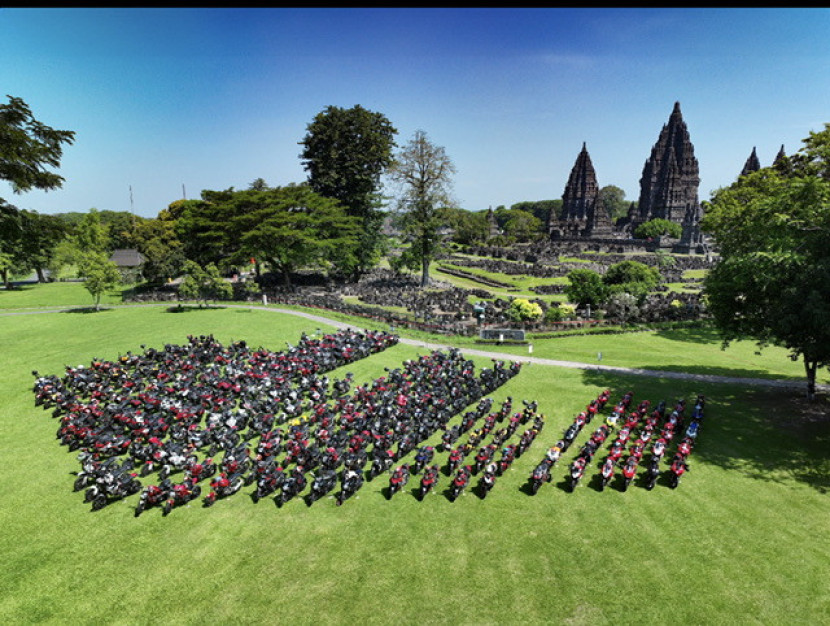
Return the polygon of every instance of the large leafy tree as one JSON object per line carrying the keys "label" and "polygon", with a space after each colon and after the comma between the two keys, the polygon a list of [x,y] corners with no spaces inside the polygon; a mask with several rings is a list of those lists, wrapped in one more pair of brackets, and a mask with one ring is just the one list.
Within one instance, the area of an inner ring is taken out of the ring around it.
{"label": "large leafy tree", "polygon": [[179,294],[180,298],[200,301],[200,308],[211,300],[230,299],[234,293],[231,285],[223,279],[219,270],[215,264],[210,263],[204,268],[192,261],[186,260],[183,267],[183,279],[179,287]]}
{"label": "large leafy tree", "polygon": [[171,216],[176,218],[175,229],[178,240],[182,242],[185,257],[204,267],[212,263],[220,266],[239,261],[238,257],[241,249],[238,233],[230,228],[234,219],[244,212],[246,207],[239,203],[239,194],[232,188],[219,191],[203,190],[200,200],[183,200],[170,206]]}
{"label": "large leafy tree", "polygon": [[[62,187],[64,179],[49,168],[59,168],[64,145],[74,143],[75,132],[54,129],[37,120],[29,107],[21,98],[8,96],[8,103],[0,105],[0,179],[9,182],[15,194],[35,189],[48,191]],[[17,208],[0,199],[0,252],[3,256],[2,273],[4,284],[9,289],[8,273],[16,253],[20,254],[22,230],[21,216]]]}
{"label": "large leafy tree", "polygon": [[601,188],[598,193],[598,207],[605,211],[614,222],[618,219],[626,217],[630,204],[625,199],[625,191],[618,187],[613,185],[608,185]]}
{"label": "large leafy tree", "polygon": [[510,210],[519,210],[526,211],[533,214],[541,223],[545,228],[549,222],[551,215],[557,216],[561,213],[562,203],[562,199],[534,201],[524,201],[511,205]]}
{"label": "large leafy tree", "polygon": [[133,235],[134,243],[145,259],[142,269],[143,276],[149,283],[158,284],[163,283],[168,279],[177,276],[183,268],[185,259],[183,249],[183,245],[176,235],[176,221],[173,217],[171,211],[166,209],[161,211],[157,218],[139,221],[136,225]]}
{"label": "large leafy tree", "polygon": [[453,205],[450,194],[455,167],[443,148],[432,143],[424,131],[418,130],[412,139],[398,154],[390,172],[391,178],[399,187],[397,209],[401,214],[404,231],[411,237],[411,250],[421,263],[421,287],[429,285],[429,267],[440,245],[437,231],[442,224],[438,212],[439,207]]}
{"label": "large leafy tree", "polygon": [[741,178],[731,186],[716,191],[707,207],[702,224],[704,230],[714,236],[720,249],[721,260],[706,276],[704,286],[708,308],[726,344],[735,339],[752,338],[761,346],[778,345],[788,349],[793,359],[803,358],[809,398],[814,396],[817,369],[830,364],[830,315],[827,305],[830,300],[830,127],[829,123],[821,133],[810,133],[801,152],[773,168],[765,168]]}
{"label": "large leafy tree", "polygon": [[681,225],[672,221],[660,218],[655,218],[638,226],[634,233],[635,237],[642,239],[655,239],[659,237],[666,236],[674,238],[680,238],[682,231]]}
{"label": "large leafy tree", "polygon": [[63,152],[63,144],[73,144],[75,135],[74,131],[56,130],[35,119],[29,106],[20,98],[8,96],[9,102],[0,106],[0,180],[8,181],[16,194],[34,189],[51,190],[62,187],[65,178],[48,169],[59,167]]}
{"label": "large leafy tree", "polygon": [[638,304],[642,304],[649,292],[659,284],[660,276],[658,269],[636,261],[627,260],[610,265],[603,277],[603,281],[608,290],[608,294],[627,293],[635,297]]}
{"label": "large leafy tree", "polygon": [[383,249],[381,198],[380,193],[382,176],[392,163],[397,131],[383,114],[371,111],[357,105],[348,109],[332,106],[325,107],[308,126],[306,135],[300,143],[304,148],[300,156],[308,176],[308,185],[316,193],[339,201],[349,215],[361,219],[360,245],[357,254],[356,275],[363,273],[378,262]]}
{"label": "large leafy tree", "polygon": [[273,188],[262,191],[247,191],[251,196],[248,200],[256,209],[236,217],[231,227],[241,233],[242,249],[246,255],[260,259],[274,270],[282,274],[285,286],[291,286],[291,273],[303,267],[316,267],[348,273],[353,271],[357,263],[357,254],[359,245],[360,219],[347,214],[337,201],[314,192],[307,184]]}
{"label": "large leafy tree", "polygon": [[39,282],[46,282],[44,270],[50,266],[54,259],[56,248],[62,242],[67,240],[69,230],[64,220],[56,216],[23,210],[21,214],[21,225],[20,248],[21,260],[25,266],[35,271]]}
{"label": "large leafy tree", "polygon": [[606,285],[603,281],[603,277],[597,272],[591,269],[585,268],[578,268],[570,271],[567,276],[569,283],[565,288],[565,292],[570,302],[577,304],[581,308],[590,306],[596,309],[600,308],[606,300],[608,293],[608,289]]}

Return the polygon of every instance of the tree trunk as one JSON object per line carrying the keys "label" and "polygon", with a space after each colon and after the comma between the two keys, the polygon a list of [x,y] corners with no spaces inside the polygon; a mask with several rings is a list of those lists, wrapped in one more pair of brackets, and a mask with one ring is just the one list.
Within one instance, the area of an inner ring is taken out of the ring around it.
{"label": "tree trunk", "polygon": [[43,268],[39,267],[35,267],[38,281],[38,283],[43,283],[47,282],[43,272]]}
{"label": "tree trunk", "polygon": [[805,356],[804,360],[806,376],[807,376],[807,397],[809,401],[813,401],[815,397],[816,374],[817,370],[817,361],[811,361]]}
{"label": "tree trunk", "polygon": [[2,273],[2,280],[6,290],[10,290],[10,285],[8,275],[8,270],[3,268]]}
{"label": "tree trunk", "polygon": [[291,287],[290,270],[291,269],[284,265],[283,270],[283,275],[284,285],[289,291]]}
{"label": "tree trunk", "polygon": [[430,266],[429,260],[424,257],[422,261],[422,265],[421,288],[427,287],[429,283],[429,264]]}

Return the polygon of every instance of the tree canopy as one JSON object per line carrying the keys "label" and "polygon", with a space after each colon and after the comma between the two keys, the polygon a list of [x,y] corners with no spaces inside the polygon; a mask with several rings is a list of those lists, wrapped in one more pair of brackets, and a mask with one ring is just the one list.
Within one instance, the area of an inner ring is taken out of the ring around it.
{"label": "tree canopy", "polygon": [[394,137],[398,132],[383,114],[371,111],[357,105],[349,109],[329,105],[308,125],[306,135],[300,143],[303,147],[301,155],[311,189],[320,195],[339,201],[348,215],[360,218],[362,227],[355,269],[359,275],[379,262],[383,239],[381,229],[383,214],[379,211],[380,201],[381,176],[393,163]]}
{"label": "tree canopy", "polygon": [[665,236],[676,238],[680,238],[682,233],[682,226],[676,222],[660,218],[655,218],[639,225],[634,232],[635,237],[642,239],[654,239]]}
{"label": "tree canopy", "polygon": [[424,131],[418,129],[410,141],[398,154],[389,175],[399,186],[397,210],[401,213],[404,231],[412,238],[411,252],[419,259],[422,271],[421,286],[426,287],[429,282],[429,267],[440,244],[437,231],[441,225],[440,217],[436,210],[443,206],[451,206],[450,193],[455,166],[446,154],[445,149],[432,143]]}
{"label": "tree canopy", "polygon": [[823,132],[810,134],[803,149],[779,167],[763,168],[739,179],[731,186],[717,190],[706,209],[702,223],[703,229],[714,236],[720,248],[721,259],[706,276],[704,286],[708,308],[726,344],[735,339],[754,338],[760,346],[777,345],[789,348],[792,358],[804,360],[808,396],[814,396],[816,369],[830,364],[830,314],[827,307],[830,295],[830,124]]}
{"label": "tree canopy", "polygon": [[33,189],[50,190],[62,187],[64,178],[47,168],[59,168],[63,152],[63,144],[73,144],[75,135],[74,131],[56,130],[35,119],[29,106],[20,98],[8,96],[9,100],[7,104],[0,105],[0,180],[5,180],[10,183],[14,192],[19,193]]}
{"label": "tree canopy", "polygon": [[348,216],[337,201],[320,195],[311,190],[307,184],[280,187],[258,192],[253,190],[242,192],[250,196],[247,201],[256,209],[240,215],[234,219],[233,229],[241,233],[242,250],[246,255],[262,259],[272,268],[282,274],[285,285],[290,285],[290,273],[303,266],[313,266],[349,273],[355,269],[359,241],[360,221],[357,217]]}

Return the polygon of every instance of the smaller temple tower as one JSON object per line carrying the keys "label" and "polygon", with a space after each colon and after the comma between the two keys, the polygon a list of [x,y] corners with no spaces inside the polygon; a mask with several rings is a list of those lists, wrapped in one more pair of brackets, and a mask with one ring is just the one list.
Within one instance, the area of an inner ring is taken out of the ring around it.
{"label": "smaller temple tower", "polygon": [[552,239],[609,237],[613,231],[610,217],[599,204],[599,187],[597,183],[596,173],[584,142],[582,148],[571,171],[563,196],[563,206],[557,221],[556,216],[550,215],[549,232]]}
{"label": "smaller temple tower", "polygon": [[761,168],[760,160],[758,159],[756,151],[756,147],[753,147],[752,152],[745,163],[743,168],[740,174],[740,177],[745,176],[753,172],[759,171]]}
{"label": "smaller temple tower", "polygon": [[775,158],[773,162],[773,166],[777,165],[785,159],[786,159],[786,154],[784,150],[784,145],[782,144],[780,149]]}

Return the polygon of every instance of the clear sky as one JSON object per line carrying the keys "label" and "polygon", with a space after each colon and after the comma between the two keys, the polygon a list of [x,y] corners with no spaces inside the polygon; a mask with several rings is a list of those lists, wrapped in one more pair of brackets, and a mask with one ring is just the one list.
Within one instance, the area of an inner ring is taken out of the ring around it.
{"label": "clear sky", "polygon": [[755,146],[763,167],[771,163],[782,144],[789,155],[801,148],[803,139],[830,121],[830,9],[357,9],[178,9],[0,8],[0,95],[24,98],[39,120],[55,128],[76,131],[76,143],[66,148],[59,173],[67,179],[61,190],[13,195],[9,185],[0,181],[0,195],[17,207],[45,212],[131,209],[149,218],[177,199],[198,197],[203,189],[245,188],[258,177],[275,186],[306,180],[298,146],[315,115],[330,105],[349,108],[357,104],[386,116],[398,131],[396,141],[401,147],[420,129],[445,150],[457,167],[453,192],[460,207],[474,211],[524,201],[560,198],[583,141],[587,144],[600,186],[616,185],[637,201],[643,165],[678,100],[700,163],[700,199],[734,181]]}

